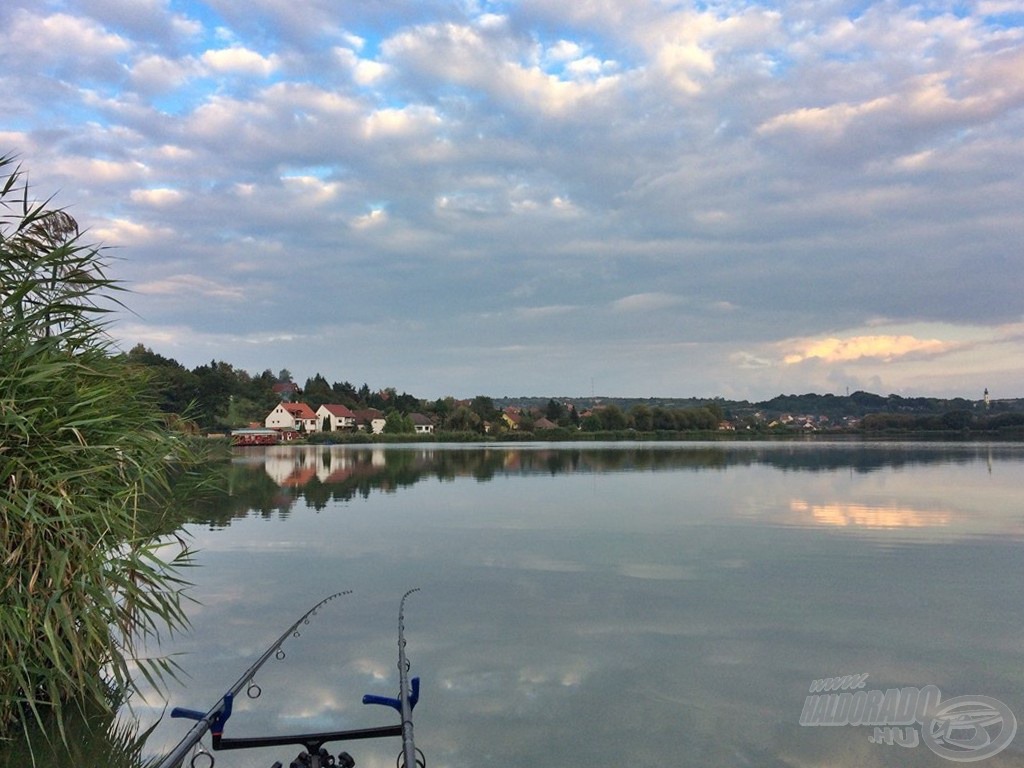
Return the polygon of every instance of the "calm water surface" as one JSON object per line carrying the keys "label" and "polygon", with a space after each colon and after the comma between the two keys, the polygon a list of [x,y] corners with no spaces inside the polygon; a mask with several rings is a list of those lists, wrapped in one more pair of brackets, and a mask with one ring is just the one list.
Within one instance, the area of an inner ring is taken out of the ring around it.
{"label": "calm water surface", "polygon": [[[282,447],[238,450],[230,470],[231,500],[188,527],[199,552],[191,632],[166,644],[189,676],[166,692],[171,705],[205,710],[309,606],[339,589],[353,594],[329,604],[256,676],[263,696],[240,701],[224,733],[237,736],[367,727],[397,722],[393,710],[361,705],[362,694],[397,695],[397,608],[403,592],[419,586],[406,605],[407,654],[424,687],[415,714],[417,744],[431,766],[953,766],[927,748],[871,743],[872,727],[803,727],[799,721],[813,679],[867,673],[866,689],[937,686],[945,698],[975,694],[997,698],[1022,720],[1020,736],[983,766],[1024,766],[1024,446],[800,443],[468,447]],[[350,751],[360,767],[392,766],[401,746],[398,738],[330,745]],[[216,753],[217,767],[288,765],[298,749]],[[188,729],[188,722],[166,719],[149,740],[154,754],[173,745]],[[144,725],[161,714],[161,699],[134,705]]]}

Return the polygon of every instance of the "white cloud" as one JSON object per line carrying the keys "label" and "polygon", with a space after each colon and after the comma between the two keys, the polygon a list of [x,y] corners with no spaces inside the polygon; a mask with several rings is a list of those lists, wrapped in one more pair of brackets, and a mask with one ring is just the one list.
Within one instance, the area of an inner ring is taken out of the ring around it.
{"label": "white cloud", "polygon": [[550,116],[566,117],[585,102],[599,97],[613,87],[617,80],[613,74],[591,81],[566,81],[529,62],[531,52],[521,49],[508,39],[494,40],[471,27],[448,23],[424,26],[397,34],[381,45],[384,57],[396,67],[415,73],[416,79],[428,78],[436,82],[447,82],[483,91],[501,103],[505,109],[535,111]]}
{"label": "white cloud", "polygon": [[335,182],[327,182],[315,176],[303,175],[285,176],[282,181],[287,191],[292,195],[302,200],[304,204],[320,205],[337,199],[342,186]]}
{"label": "white cloud", "polygon": [[545,51],[545,57],[551,61],[560,62],[570,62],[579,58],[583,52],[583,48],[577,43],[563,39],[558,41]]}
{"label": "white cloud", "polygon": [[63,159],[61,163],[61,171],[66,175],[76,179],[80,184],[91,183],[107,184],[116,183],[134,183],[145,179],[149,172],[147,166],[137,160],[110,160],[77,156],[70,156]]}
{"label": "white cloud", "polygon": [[166,188],[155,188],[151,189],[135,189],[130,192],[130,197],[132,201],[146,205],[157,207],[161,207],[174,204],[179,202],[183,199],[183,195],[179,190]]}
{"label": "white cloud", "polygon": [[334,51],[334,56],[342,66],[349,71],[354,82],[361,86],[371,86],[377,84],[389,74],[390,68],[385,64],[369,59],[361,58],[352,50],[348,48],[336,47]]}
{"label": "white cloud", "polygon": [[274,73],[279,67],[279,57],[275,54],[264,56],[252,50],[239,46],[233,46],[228,48],[205,51],[200,58],[201,62],[211,71],[221,74],[241,74],[267,77]]}
{"label": "white cloud", "polygon": [[166,242],[174,235],[173,231],[169,227],[149,225],[123,218],[116,218],[107,221],[89,230],[90,238],[94,238],[108,246],[127,247]]}
{"label": "white cloud", "polygon": [[420,106],[411,106],[399,109],[390,108],[377,110],[367,116],[364,121],[364,134],[371,139],[383,137],[390,137],[407,136],[411,134],[432,134],[441,123],[439,116],[432,108]]}
{"label": "white cloud", "polygon": [[121,36],[108,31],[88,17],[59,13],[44,16],[22,9],[13,11],[11,20],[0,34],[0,48],[9,55],[4,59],[10,66],[23,56],[31,56],[31,66],[38,67],[47,65],[57,60],[69,61],[75,59],[85,62],[117,57],[131,50],[131,43]]}
{"label": "white cloud", "polygon": [[190,59],[184,61],[171,59],[167,57],[158,55],[145,55],[136,60],[130,67],[131,78],[136,87],[145,92],[169,92],[185,84],[197,71],[195,63]]}
{"label": "white cloud", "polygon": [[952,343],[936,339],[920,339],[910,335],[875,335],[873,336],[856,336],[844,338],[831,337],[790,341],[784,344],[788,349],[784,357],[785,364],[792,364],[815,358],[827,362],[852,361],[867,358],[889,361],[909,355],[936,355],[948,352],[956,346]]}

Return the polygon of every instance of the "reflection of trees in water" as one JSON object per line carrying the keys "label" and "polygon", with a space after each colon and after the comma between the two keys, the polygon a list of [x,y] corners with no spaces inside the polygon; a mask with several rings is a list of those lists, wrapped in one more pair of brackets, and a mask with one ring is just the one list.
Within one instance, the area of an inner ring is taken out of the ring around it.
{"label": "reflection of trees in water", "polygon": [[369,496],[374,492],[393,493],[427,479],[451,482],[458,478],[472,478],[479,482],[519,475],[589,473],[722,470],[729,467],[763,465],[785,471],[831,471],[847,469],[858,472],[872,472],[886,467],[967,462],[1022,454],[1016,447],[963,443],[917,445],[876,443],[817,444],[816,443],[732,444],[569,446],[535,448],[480,446],[461,448],[407,448],[301,446],[271,454],[271,449],[250,448],[241,450],[217,479],[218,492],[193,504],[191,521],[217,526],[229,525],[232,519],[250,516],[286,518],[298,500],[318,511]]}

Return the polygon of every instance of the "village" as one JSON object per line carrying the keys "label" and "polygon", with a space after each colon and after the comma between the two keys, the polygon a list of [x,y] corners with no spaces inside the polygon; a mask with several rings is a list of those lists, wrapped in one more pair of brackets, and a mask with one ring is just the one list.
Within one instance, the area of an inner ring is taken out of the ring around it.
{"label": "village", "polygon": [[[322,404],[314,411],[307,403],[282,401],[266,417],[261,428],[257,423],[246,428],[231,430],[234,445],[265,445],[297,440],[319,432],[362,432],[375,435],[384,433],[388,420],[382,411],[371,408],[354,410],[343,404]],[[434,434],[436,427],[434,420],[421,412],[413,412],[404,417],[411,425],[413,434],[420,435]],[[522,409],[509,407],[499,414],[502,429],[518,430],[525,419]],[[541,415],[531,416],[528,421],[532,430],[555,430],[559,425]],[[484,432],[492,432],[492,425],[484,423]]]}
{"label": "village", "polygon": [[494,400],[482,396],[469,400],[444,399],[433,403],[382,390],[375,396],[387,411],[362,404],[358,407],[321,401],[314,410],[297,386],[290,382],[274,385],[274,395],[281,398],[263,420],[230,432],[234,445],[265,445],[309,439],[326,433],[403,434],[422,437],[437,433],[490,436],[519,434],[535,436],[539,439],[565,439],[581,431],[625,435],[643,433],[760,435],[827,434],[887,430],[961,431],[965,429],[1019,429],[1022,416],[1013,401],[1003,401],[996,406],[986,392],[979,402],[910,400],[859,393],[843,398],[826,395],[781,396],[772,401],[758,404],[728,402],[720,399],[679,401],[591,398],[586,400],[530,398]]}

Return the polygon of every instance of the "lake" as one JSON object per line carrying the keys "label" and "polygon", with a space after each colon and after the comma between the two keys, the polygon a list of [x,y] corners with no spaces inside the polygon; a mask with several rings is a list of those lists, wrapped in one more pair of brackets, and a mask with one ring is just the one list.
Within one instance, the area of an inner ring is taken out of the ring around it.
{"label": "lake", "polygon": [[[188,530],[198,551],[190,632],[166,643],[188,676],[167,690],[170,705],[206,710],[305,609],[338,590],[353,591],[323,607],[256,675],[260,698],[239,697],[226,737],[370,727],[397,723],[394,710],[361,704],[362,694],[396,696],[398,602],[406,591],[405,628],[412,674],[423,679],[414,719],[417,745],[434,768],[505,766],[942,766],[986,756],[985,766],[1024,766],[1024,734],[1005,744],[1014,718],[1024,718],[1024,447],[1017,444],[786,443],[298,446],[235,450],[227,481],[231,496],[216,508],[200,509]],[[988,721],[945,732],[939,720],[895,724],[897,708],[929,690],[941,691],[941,702],[963,696],[968,710],[989,706]],[[394,766],[401,738],[328,745],[349,751],[360,767]],[[288,765],[299,748],[215,753],[217,767]],[[188,721],[166,718],[148,742],[154,754],[171,746],[189,729]],[[133,706],[144,726],[160,715],[163,701],[154,696]],[[815,680],[851,676],[840,705],[841,690],[810,692]],[[860,707],[868,724],[844,724],[835,707]]]}

